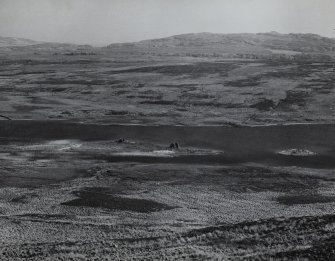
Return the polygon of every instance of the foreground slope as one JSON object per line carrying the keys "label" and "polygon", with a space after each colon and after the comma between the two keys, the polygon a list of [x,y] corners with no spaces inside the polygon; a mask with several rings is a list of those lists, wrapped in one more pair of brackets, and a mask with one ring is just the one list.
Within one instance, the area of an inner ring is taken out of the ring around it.
{"label": "foreground slope", "polygon": [[[0,260],[197,260],[335,260],[335,195],[334,162],[335,125],[247,127],[235,128],[228,127],[152,126],[112,126],[49,121],[0,121]],[[317,153],[306,157],[279,155],[278,148],[304,147]],[[176,138],[182,147],[167,154],[166,142]],[[125,142],[118,142],[118,137],[126,137]],[[223,149],[223,153],[212,154],[216,151]]]}

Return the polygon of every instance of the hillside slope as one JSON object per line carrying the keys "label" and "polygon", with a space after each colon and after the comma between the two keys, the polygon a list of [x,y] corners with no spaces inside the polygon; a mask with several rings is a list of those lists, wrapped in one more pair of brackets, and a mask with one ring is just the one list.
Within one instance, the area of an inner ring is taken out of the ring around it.
{"label": "hillside slope", "polygon": [[184,54],[192,56],[210,55],[215,56],[229,56],[239,54],[247,54],[257,56],[252,58],[261,58],[271,56],[286,56],[309,55],[313,56],[322,55],[332,57],[335,55],[335,39],[328,38],[313,34],[280,34],[276,32],[265,33],[251,34],[247,33],[241,34],[223,34],[203,33],[178,35],[165,38],[150,40],[146,40],[134,43],[122,44],[111,44],[107,48],[121,48],[146,50],[152,52],[163,52]]}
{"label": "hillside slope", "polygon": [[38,44],[42,42],[40,42],[28,39],[21,38],[9,37],[4,37],[0,36],[0,47],[11,47],[24,46],[28,46]]}

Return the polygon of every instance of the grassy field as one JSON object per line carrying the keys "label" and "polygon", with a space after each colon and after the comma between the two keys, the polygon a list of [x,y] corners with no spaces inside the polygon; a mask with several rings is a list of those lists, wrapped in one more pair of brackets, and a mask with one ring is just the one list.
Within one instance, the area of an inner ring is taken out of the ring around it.
{"label": "grassy field", "polygon": [[304,62],[257,60],[226,60],[211,58],[171,57],[150,56],[138,53],[124,57],[108,49],[98,49],[94,55],[73,55],[44,53],[15,55],[2,57],[0,68],[1,113],[14,119],[69,119],[77,121],[95,122],[152,124],[180,124],[191,125],[198,124],[213,125],[242,124],[247,125],[277,123],[302,123],[306,122],[331,123],[334,119],[334,62]]}
{"label": "grassy field", "polygon": [[319,170],[311,171],[308,177],[296,171],[247,166],[230,168],[209,166],[185,165],[104,164],[100,162],[87,169],[89,177],[33,188],[1,188],[1,236],[2,240],[0,253],[1,259],[26,260],[67,260],[72,259],[101,260],[106,257],[115,260],[155,260],[159,259],[176,260],[251,259],[293,259],[302,258],[330,260],[334,255],[334,206],[335,198],[331,195],[335,185],[334,181],[320,176]]}

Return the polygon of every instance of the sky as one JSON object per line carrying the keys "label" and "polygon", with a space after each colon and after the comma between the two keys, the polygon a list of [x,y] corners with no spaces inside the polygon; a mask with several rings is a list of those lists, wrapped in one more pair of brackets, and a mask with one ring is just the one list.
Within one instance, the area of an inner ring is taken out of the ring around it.
{"label": "sky", "polygon": [[335,0],[0,0],[0,36],[19,37],[42,41],[63,42],[101,46],[107,45],[111,43],[130,42],[164,37],[178,34],[203,32],[222,33],[252,33],[276,31],[280,33],[314,33],[335,38]]}

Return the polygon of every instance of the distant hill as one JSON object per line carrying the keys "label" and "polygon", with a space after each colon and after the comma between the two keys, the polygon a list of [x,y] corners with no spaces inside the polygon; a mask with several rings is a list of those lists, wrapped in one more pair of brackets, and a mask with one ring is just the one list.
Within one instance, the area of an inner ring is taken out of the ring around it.
{"label": "distant hill", "polygon": [[175,56],[232,58],[255,59],[274,59],[331,60],[335,59],[335,39],[320,36],[313,34],[282,34],[275,32],[253,34],[249,33],[233,34],[198,33],[177,35],[169,37],[157,39],[147,40],[131,43],[110,44],[105,48],[92,47],[88,45],[81,45],[62,43],[41,42],[28,39],[8,37],[0,37],[0,44],[1,52],[30,52],[59,53],[71,55],[90,55],[101,50],[109,50],[121,56],[142,55]]}
{"label": "distant hill", "polygon": [[19,54],[28,53],[43,53],[48,55],[50,53],[54,55],[59,54],[72,55],[70,56],[77,55],[90,55],[94,54],[92,49],[96,50],[100,48],[94,48],[88,45],[81,45],[66,43],[44,42],[21,38],[7,37],[0,37],[0,53],[7,53],[11,52],[11,54],[15,53]]}
{"label": "distant hill", "polygon": [[38,44],[42,43],[40,42],[28,39],[21,38],[9,37],[1,37],[0,35],[0,47],[11,47],[24,46],[28,46]]}
{"label": "distant hill", "polygon": [[140,41],[140,42],[121,44],[111,44],[107,48],[131,48],[135,49],[146,50],[153,52],[167,52],[171,54],[189,54],[194,56],[209,55],[227,56],[238,55],[254,55],[258,57],[263,55],[284,56],[313,55],[325,55],[334,56],[335,52],[335,39],[328,38],[313,34],[282,34],[275,32],[252,34],[248,33],[238,34],[221,34],[207,33],[185,34],[158,39]]}

